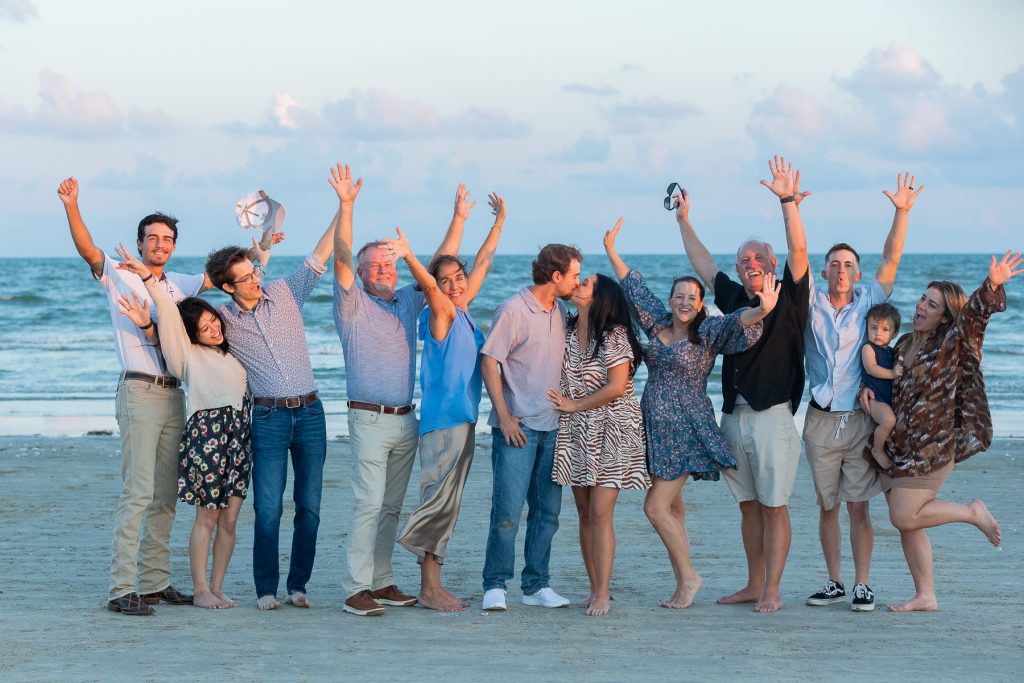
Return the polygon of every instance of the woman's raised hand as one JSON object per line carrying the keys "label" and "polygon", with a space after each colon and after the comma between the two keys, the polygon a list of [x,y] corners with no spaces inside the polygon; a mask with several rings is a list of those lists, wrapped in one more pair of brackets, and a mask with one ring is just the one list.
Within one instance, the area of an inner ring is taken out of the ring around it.
{"label": "woman's raised hand", "polygon": [[458,186],[455,199],[454,214],[464,220],[468,218],[471,210],[477,205],[476,201],[469,202],[470,194],[464,183],[460,183]]}
{"label": "woman's raised hand", "polygon": [[385,248],[390,250],[393,257],[396,261],[407,256],[412,252],[406,237],[400,227],[396,227],[397,238],[386,238],[381,240]]}
{"label": "woman's raised hand", "polygon": [[115,251],[122,261],[117,265],[117,269],[129,271],[136,274],[141,278],[145,278],[151,274],[147,267],[138,259],[130,253],[127,247],[122,242],[115,249]]}
{"label": "woman's raised hand", "polygon": [[141,302],[135,292],[131,292],[132,300],[130,300],[122,294],[118,301],[121,310],[119,312],[130,320],[138,327],[144,327],[150,324],[151,319],[148,299]]}
{"label": "woman's raised hand", "polygon": [[505,221],[507,213],[505,202],[503,198],[495,192],[492,192],[488,197],[488,203],[495,217],[494,224],[500,227],[502,227]]}
{"label": "woman's raised hand", "polygon": [[606,251],[611,252],[615,250],[615,241],[623,225],[623,217],[619,217],[615,224],[611,229],[606,231],[603,241],[604,247]]}
{"label": "woman's raised hand", "polygon": [[991,258],[991,263],[988,273],[988,278],[993,288],[1000,286],[1010,279],[1024,272],[1022,265],[1024,258],[1020,252],[1013,254],[1012,250],[1008,250],[998,262],[993,254]]}
{"label": "woman's raised hand", "polygon": [[781,283],[777,283],[776,277],[774,273],[769,272],[764,274],[763,279],[762,290],[754,294],[759,298],[761,310],[766,315],[774,309],[778,300],[781,287]]}

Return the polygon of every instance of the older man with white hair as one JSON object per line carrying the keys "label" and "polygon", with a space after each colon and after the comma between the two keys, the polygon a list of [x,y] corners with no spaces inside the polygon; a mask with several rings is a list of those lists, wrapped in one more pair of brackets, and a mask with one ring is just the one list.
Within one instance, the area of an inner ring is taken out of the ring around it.
{"label": "older man with white hair", "polygon": [[[748,566],[748,583],[741,590],[717,600],[720,604],[755,603],[755,611],[772,612],[783,607],[779,587],[792,536],[787,504],[794,485],[802,445],[792,418],[802,398],[804,383],[804,329],[808,318],[809,287],[806,239],[797,205],[808,193],[799,192],[799,173],[778,156],[768,163],[774,179],[760,181],[780,199],[786,231],[788,253],[777,307],[764,319],[764,331],[759,341],[745,352],[723,356],[722,384],[724,401],[721,430],[739,465],[723,474],[741,509],[742,535]],[[745,242],[736,253],[737,282],[720,270],[688,221],[689,199],[684,195],[677,201],[676,214],[686,253],[695,270],[713,295],[715,305],[726,313],[759,303],[754,294],[761,289],[764,276],[776,271],[777,261],[770,243],[753,240]]]}

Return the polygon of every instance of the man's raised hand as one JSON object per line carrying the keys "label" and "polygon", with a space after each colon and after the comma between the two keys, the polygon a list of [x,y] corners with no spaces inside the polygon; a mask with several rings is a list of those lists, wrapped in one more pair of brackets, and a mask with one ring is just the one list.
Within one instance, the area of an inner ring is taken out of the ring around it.
{"label": "man's raised hand", "polygon": [[343,204],[347,203],[352,204],[360,192],[363,181],[361,177],[353,184],[350,166],[339,164],[330,169],[332,177],[327,180],[335,190],[340,200]]}
{"label": "man's raised hand", "polygon": [[79,191],[78,181],[73,176],[62,181],[58,187],[57,192],[60,199],[65,206],[72,206],[77,203]]}
{"label": "man's raised hand", "polygon": [[776,155],[769,162],[769,168],[772,175],[772,180],[770,181],[763,179],[759,182],[769,189],[781,199],[795,195],[796,181],[792,164],[786,162],[784,157]]}
{"label": "man's raised hand", "polygon": [[893,193],[887,190],[883,190],[883,194],[888,197],[897,210],[909,211],[912,207],[917,197],[924,188],[923,184],[914,189],[915,177],[908,173],[898,175],[897,192]]}

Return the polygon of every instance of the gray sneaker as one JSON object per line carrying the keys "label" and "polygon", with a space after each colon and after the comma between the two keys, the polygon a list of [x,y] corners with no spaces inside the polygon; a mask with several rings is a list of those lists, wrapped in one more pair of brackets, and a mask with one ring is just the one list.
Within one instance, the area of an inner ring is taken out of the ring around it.
{"label": "gray sneaker", "polygon": [[812,595],[806,600],[806,604],[810,606],[823,606],[845,601],[846,595],[844,585],[828,579],[825,583],[821,590]]}
{"label": "gray sneaker", "polygon": [[860,612],[873,611],[875,607],[875,597],[873,592],[867,584],[857,583],[853,590],[853,598],[851,606],[851,610]]}

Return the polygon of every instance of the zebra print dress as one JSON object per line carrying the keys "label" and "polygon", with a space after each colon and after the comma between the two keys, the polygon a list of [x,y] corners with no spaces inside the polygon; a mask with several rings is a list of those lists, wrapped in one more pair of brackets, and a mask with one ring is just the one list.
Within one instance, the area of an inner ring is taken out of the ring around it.
{"label": "zebra print dress", "polygon": [[[557,484],[584,487],[596,486],[623,489],[647,489],[651,484],[646,465],[644,434],[640,407],[630,375],[624,394],[610,403],[591,410],[560,414],[552,478]],[[633,354],[624,328],[618,325],[605,335],[597,358],[592,357],[596,341],[592,339],[585,350],[581,348],[575,329],[568,331],[561,378],[561,392],[569,398],[580,399],[598,390],[608,382],[608,369],[633,361]]]}

